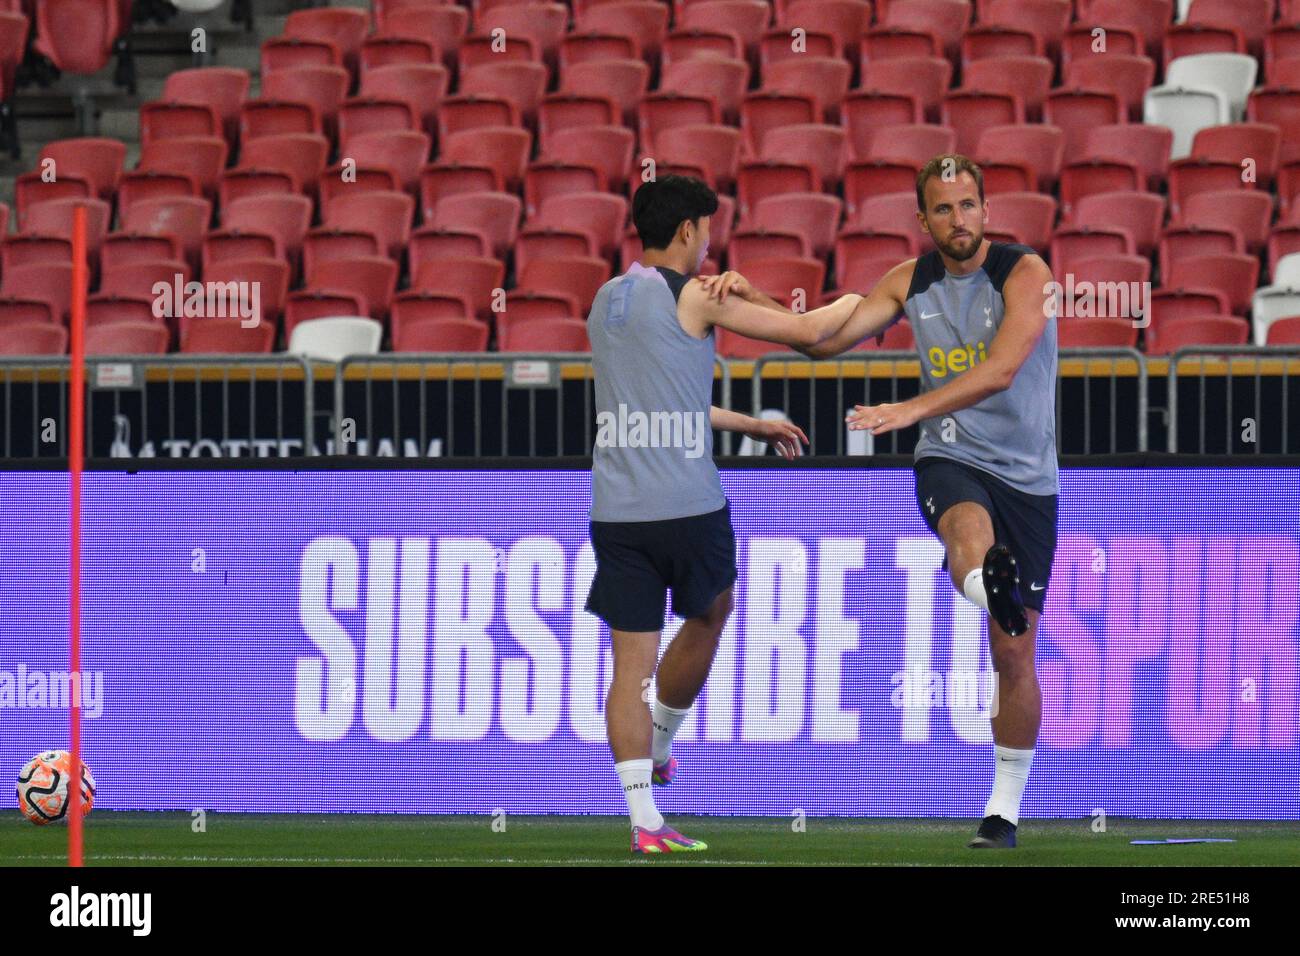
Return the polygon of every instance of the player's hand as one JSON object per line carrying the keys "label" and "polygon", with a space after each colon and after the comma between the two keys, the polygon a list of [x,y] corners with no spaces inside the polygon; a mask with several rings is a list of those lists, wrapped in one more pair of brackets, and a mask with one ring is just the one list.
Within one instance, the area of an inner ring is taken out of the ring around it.
{"label": "player's hand", "polygon": [[737,272],[729,270],[718,275],[697,277],[710,297],[717,299],[719,303],[724,302],[728,294],[734,294],[741,299],[748,301],[754,290],[744,276]]}
{"label": "player's hand", "polygon": [[893,431],[904,429],[916,423],[918,419],[909,407],[907,402],[869,406],[857,405],[846,417],[849,430],[867,430],[873,435],[881,435]]}
{"label": "player's hand", "polygon": [[773,445],[777,453],[788,460],[803,454],[803,447],[808,444],[807,436],[798,426],[787,420],[766,420],[752,419],[752,426],[741,433],[754,440]]}

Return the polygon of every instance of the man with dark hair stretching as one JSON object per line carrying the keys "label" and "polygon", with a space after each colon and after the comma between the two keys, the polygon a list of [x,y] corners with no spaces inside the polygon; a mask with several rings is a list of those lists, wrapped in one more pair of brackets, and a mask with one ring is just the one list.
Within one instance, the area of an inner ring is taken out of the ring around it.
{"label": "man with dark hair stretching", "polygon": [[[670,752],[671,741],[706,680],[732,605],[732,586],[736,578],[735,541],[729,509],[712,456],[712,429],[735,431],[772,444],[788,459],[800,453],[805,434],[789,421],[765,422],[711,405],[714,370],[714,325],[752,337],[810,348],[839,329],[862,298],[851,294],[804,316],[792,314],[761,294],[719,301],[695,276],[708,253],[710,218],[718,206],[716,194],[698,179],[671,175],[643,184],[634,197],[632,215],[645,252],[638,263],[600,287],[587,322],[593,357],[598,432],[593,453],[591,535],[597,566],[586,607],[610,626],[615,669],[605,709],[608,738],[631,818],[633,853],[700,851],[706,847],[667,826],[655,805],[650,786],[670,784],[678,767]],[[667,591],[672,590],[672,611],[685,620],[656,667]],[[654,674],[658,687],[652,713],[643,696]]]}
{"label": "man with dark hair stretching", "polygon": [[[983,230],[989,215],[979,166],[956,154],[936,156],[920,170],[916,183],[919,229],[933,240],[936,249],[896,266],[865,296],[841,331],[811,347],[795,346],[812,357],[834,356],[883,331],[903,313],[911,322],[922,367],[920,395],[905,402],[857,407],[848,417],[849,427],[879,435],[920,423],[920,435],[915,452],[916,495],[921,514],[945,546],[945,562],[956,590],[989,613],[989,640],[997,681],[997,703],[992,720],[996,777],[973,848],[1014,848],[1022,798],[1033,759],[1041,712],[1041,694],[1035,671],[1035,640],[1056,547],[1058,468],[1054,422],[1057,363],[1056,305],[1047,288],[1053,277],[1043,260],[1027,246],[986,241]],[[715,297],[752,293],[742,276],[727,273],[708,282]]]}

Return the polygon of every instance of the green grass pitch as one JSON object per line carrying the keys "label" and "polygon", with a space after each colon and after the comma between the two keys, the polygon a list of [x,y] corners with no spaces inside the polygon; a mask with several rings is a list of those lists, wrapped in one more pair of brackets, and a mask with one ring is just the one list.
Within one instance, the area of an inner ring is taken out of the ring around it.
{"label": "green grass pitch", "polygon": [[[1293,866],[1300,863],[1300,828],[1289,822],[1162,821],[1109,818],[1105,832],[1093,832],[1090,820],[1022,820],[1015,851],[974,851],[964,848],[977,826],[977,820],[808,818],[803,832],[796,832],[789,818],[693,817],[674,815],[668,820],[685,833],[709,842],[708,852],[650,858],[630,855],[627,824],[623,817],[563,816],[505,816],[503,832],[486,816],[208,813],[205,832],[194,832],[191,815],[183,812],[95,812],[86,821],[85,862],[93,866],[193,865],[198,866],[301,865],[349,866],[438,865],[640,865],[1125,866]],[[66,862],[66,826],[33,827],[16,811],[0,812],[0,865],[59,866]],[[1187,837],[1232,838],[1234,843],[1150,846],[1131,846],[1129,840]]]}

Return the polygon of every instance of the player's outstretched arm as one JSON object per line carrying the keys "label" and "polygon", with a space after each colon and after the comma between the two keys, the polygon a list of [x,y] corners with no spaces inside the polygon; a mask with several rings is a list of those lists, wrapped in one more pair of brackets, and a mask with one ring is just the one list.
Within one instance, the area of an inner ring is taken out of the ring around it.
{"label": "player's outstretched arm", "polygon": [[1012,270],[1003,287],[1005,313],[1002,324],[989,346],[988,357],[942,386],[903,402],[876,406],[857,406],[847,419],[850,430],[870,430],[873,436],[908,427],[919,421],[969,407],[992,395],[1009,388],[1015,376],[1032,351],[1053,311],[1049,284],[1053,281],[1050,269],[1038,255],[1025,255]]}
{"label": "player's outstretched arm", "polygon": [[678,302],[678,314],[684,325],[703,333],[711,326],[720,326],[751,338],[799,347],[811,347],[835,333],[847,320],[862,297],[855,294],[848,294],[821,308],[802,314],[780,311],[742,298],[737,294],[727,296],[721,301],[710,293],[701,280],[689,282],[682,290]]}
{"label": "player's outstretched arm", "polygon": [[862,297],[844,324],[830,336],[811,346],[794,346],[800,351],[813,358],[824,358],[838,355],[851,349],[867,338],[882,333],[892,323],[902,310],[915,266],[915,258],[899,264],[888,272],[867,295]]}
{"label": "player's outstretched arm", "polygon": [[787,420],[762,420],[731,410],[711,405],[710,410],[710,424],[715,430],[736,432],[757,441],[773,445],[778,454],[790,460],[803,453],[803,447],[808,444],[807,436],[798,426]]}

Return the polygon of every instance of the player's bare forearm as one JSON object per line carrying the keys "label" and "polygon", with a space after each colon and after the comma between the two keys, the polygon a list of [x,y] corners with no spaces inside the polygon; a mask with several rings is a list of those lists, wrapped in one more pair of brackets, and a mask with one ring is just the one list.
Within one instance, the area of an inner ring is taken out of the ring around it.
{"label": "player's bare forearm", "polygon": [[860,296],[853,309],[840,326],[811,345],[797,346],[798,350],[812,358],[823,358],[835,356],[849,350],[868,337],[881,333],[892,323],[901,309],[907,288],[910,283],[915,260],[909,260],[892,269],[866,296]]}
{"label": "player's bare forearm", "polygon": [[935,417],[970,407],[1010,387],[1017,369],[1008,367],[1003,363],[996,363],[990,358],[938,388],[919,395],[903,403],[917,420]]}
{"label": "player's bare forearm", "polygon": [[716,406],[710,406],[710,425],[715,430],[733,432],[744,432],[758,424],[758,420],[742,413]]}

